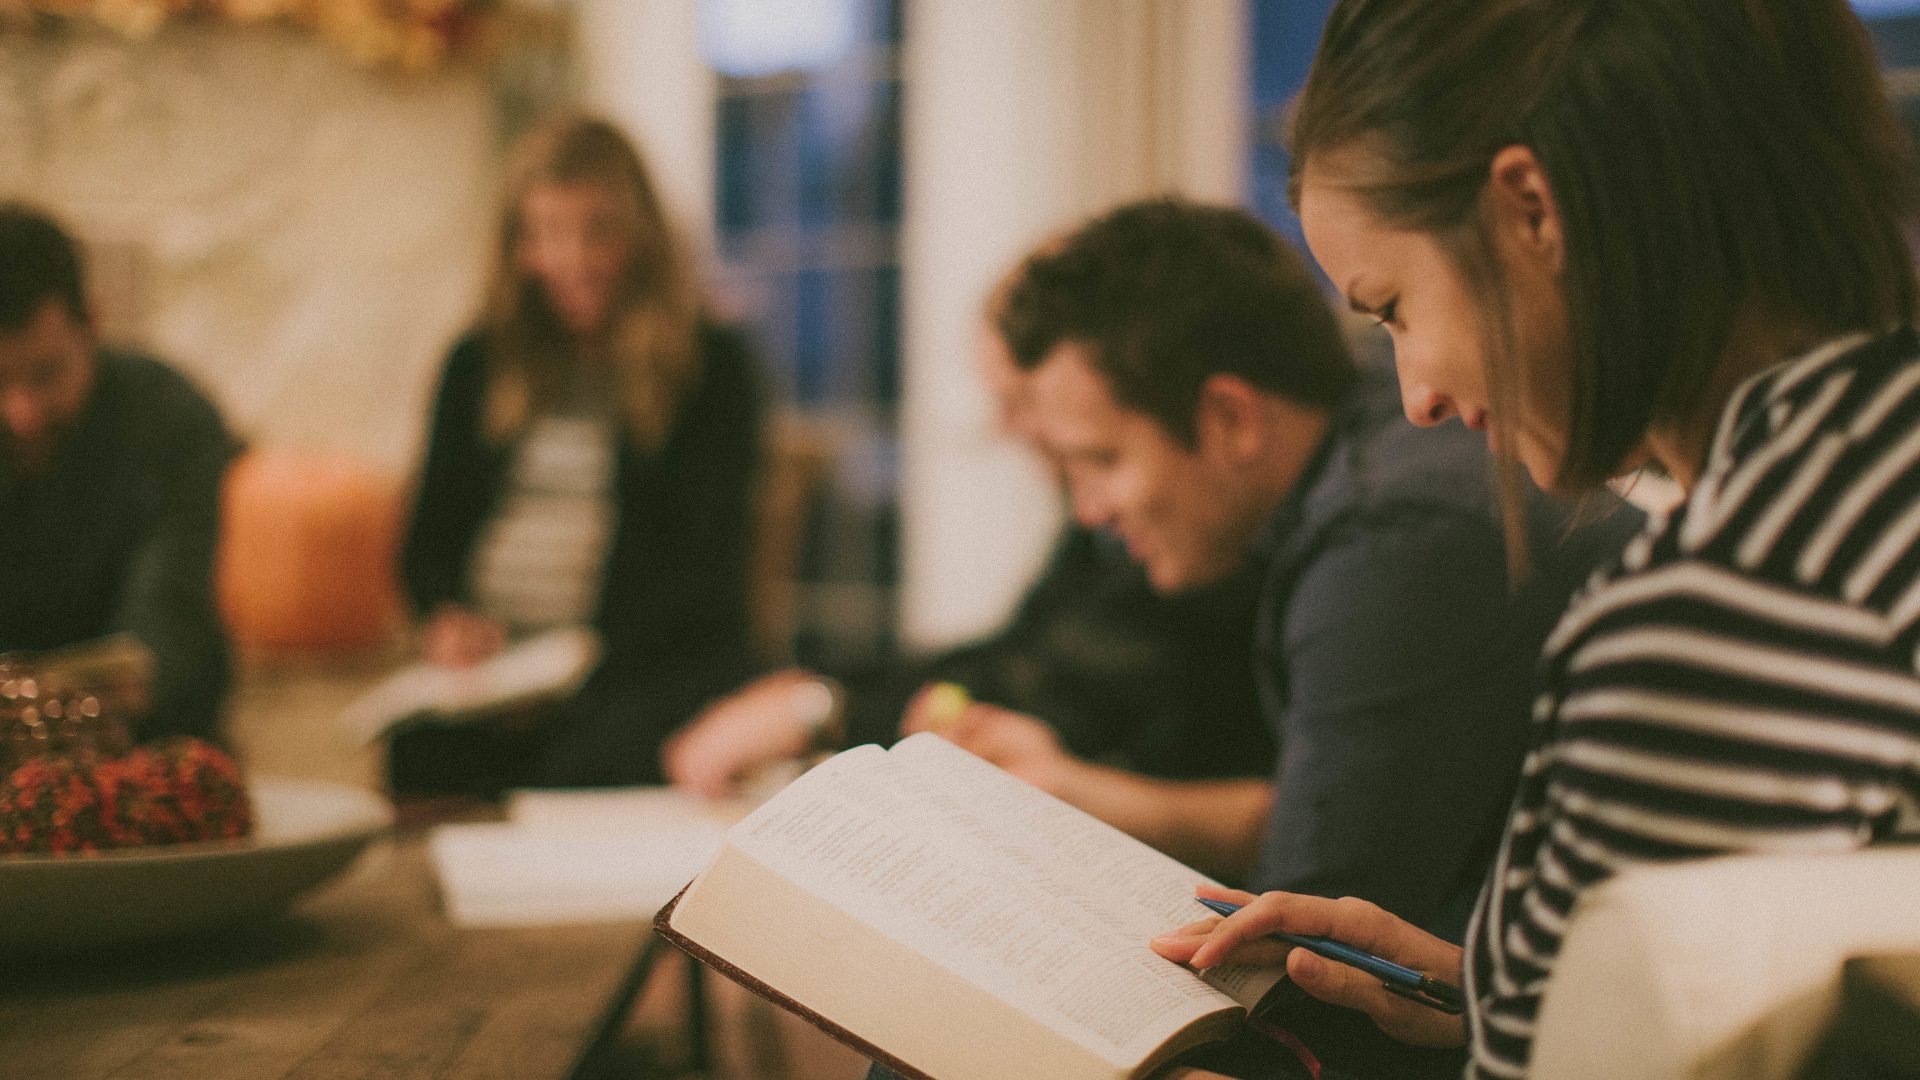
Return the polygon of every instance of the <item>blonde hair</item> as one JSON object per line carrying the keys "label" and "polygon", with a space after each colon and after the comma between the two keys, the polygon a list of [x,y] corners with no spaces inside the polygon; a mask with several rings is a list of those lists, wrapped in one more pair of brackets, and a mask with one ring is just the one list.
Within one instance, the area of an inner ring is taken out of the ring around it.
{"label": "blonde hair", "polygon": [[[483,320],[489,347],[489,372],[483,428],[496,443],[510,440],[564,391],[569,376],[585,366],[603,366],[614,388],[618,414],[631,440],[642,448],[657,448],[667,437],[682,401],[700,375],[697,339],[701,300],[685,255],[665,217],[648,172],[632,144],[611,123],[592,117],[568,116],[547,123],[522,140],[509,166]],[[522,269],[518,255],[524,231],[523,206],[529,191],[542,184],[600,184],[615,195],[627,215],[631,253],[615,295],[606,343],[598,348],[576,340],[553,311],[540,282]]]}

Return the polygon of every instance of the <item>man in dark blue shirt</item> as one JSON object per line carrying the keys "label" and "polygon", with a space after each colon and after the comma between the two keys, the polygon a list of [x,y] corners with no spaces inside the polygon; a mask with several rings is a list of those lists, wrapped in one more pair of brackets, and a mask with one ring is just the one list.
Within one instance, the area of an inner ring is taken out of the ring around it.
{"label": "man in dark blue shirt", "polygon": [[[1039,717],[1066,752],[1154,777],[1192,781],[1267,776],[1274,758],[1270,735],[1260,716],[1249,654],[1259,584],[1253,568],[1176,596],[1158,593],[1111,533],[1068,524],[1006,624],[990,634],[930,657],[906,659],[831,676],[791,667],[763,676],[710,705],[670,741],[662,758],[673,783],[708,796],[723,795],[764,765],[822,749],[892,741],[923,726],[954,686],[973,699]],[[1038,454],[1024,419],[1023,376],[990,333],[982,336],[977,357],[1001,433]],[[945,695],[928,689],[936,684],[951,684]]]}
{"label": "man in dark blue shirt", "polygon": [[126,633],[152,654],[152,676],[134,734],[141,739],[173,734],[216,737],[229,677],[228,642],[215,612],[211,576],[218,535],[221,480],[238,447],[212,403],[184,377],[155,360],[101,349],[95,343],[78,248],[57,224],[36,209],[0,203],[0,651],[48,649]]}
{"label": "man in dark blue shirt", "polygon": [[[1163,594],[1200,588],[1259,562],[1263,579],[1251,664],[1279,756],[1272,780],[1187,783],[1138,775],[1077,759],[1036,719],[986,705],[970,706],[942,729],[952,740],[1192,865],[1270,889],[1366,897],[1456,941],[1499,834],[1528,730],[1533,660],[1569,595],[1640,526],[1640,514],[1620,507],[1597,523],[1572,528],[1571,508],[1514,483],[1525,524],[1510,553],[1490,458],[1481,436],[1460,426],[1419,430],[1405,420],[1391,373],[1359,369],[1316,282],[1296,255],[1258,221],[1239,211],[1161,199],[1120,207],[1027,258],[997,299],[994,326],[1021,371],[1026,426],[1062,470],[1079,525],[1114,532]],[[1401,1048],[1355,1017],[1305,1001],[1279,1016],[1341,1076],[1458,1075],[1459,1054]],[[1241,1076],[1232,1048],[1206,1065]],[[1248,1061],[1272,1061],[1272,1047],[1253,1048]]]}
{"label": "man in dark blue shirt", "polygon": [[[1484,437],[1458,425],[1422,431],[1406,422],[1391,374],[1358,369],[1318,286],[1297,256],[1257,221],[1236,210],[1159,200],[1123,206],[1026,259],[1000,299],[995,326],[1022,371],[1028,425],[1063,470],[1079,524],[1117,533],[1162,593],[1203,587],[1258,559],[1266,564],[1253,658],[1262,708],[1280,752],[1273,781],[1201,787],[1138,776],[1075,759],[1033,719],[983,705],[967,709],[945,730],[958,743],[1200,868],[1249,879],[1254,888],[1364,897],[1456,941],[1496,843],[1526,740],[1534,658],[1570,594],[1640,526],[1640,514],[1624,507],[1585,527],[1571,527],[1571,509],[1513,481],[1506,497],[1523,503],[1525,527],[1510,548]],[[1372,1045],[1371,1034],[1308,1006],[1288,1021],[1354,1072],[1402,1076],[1458,1066]]]}
{"label": "man in dark blue shirt", "polygon": [[1418,431],[1405,421],[1392,375],[1357,368],[1309,270],[1260,223],[1236,210],[1152,201],[1118,209],[1021,264],[996,313],[996,327],[1023,371],[1029,421],[1064,468],[1080,525],[1115,530],[1164,593],[1197,588],[1260,558],[1266,573],[1253,653],[1262,707],[1280,752],[1274,779],[1239,792],[1192,792],[1078,761],[1020,716],[977,706],[949,729],[954,740],[1143,839],[1265,889],[1365,897],[1457,939],[1493,845],[1522,754],[1534,657],[1570,593],[1640,525],[1640,515],[1624,508],[1596,525],[1568,530],[1571,508],[1526,491],[1526,570],[1513,578],[1483,436],[1462,427]]}
{"label": "man in dark blue shirt", "polygon": [[1524,489],[1529,526],[1524,559],[1510,560],[1483,437],[1460,426],[1420,431],[1405,421],[1391,374],[1358,369],[1317,286],[1297,256],[1243,212],[1164,200],[1123,206],[1023,263],[996,314],[997,329],[1023,371],[1030,424],[1064,470],[1078,522],[1117,533],[1163,593],[1200,587],[1259,559],[1266,564],[1254,659],[1263,710],[1280,750],[1274,779],[1234,796],[1197,799],[1178,788],[1074,760],[1020,716],[976,706],[948,729],[956,741],[1177,855],[1247,853],[1240,871],[1258,887],[1366,897],[1456,938],[1498,831],[1525,739],[1533,657],[1571,592],[1637,528],[1640,515],[1622,507],[1597,524],[1569,529],[1570,508]]}

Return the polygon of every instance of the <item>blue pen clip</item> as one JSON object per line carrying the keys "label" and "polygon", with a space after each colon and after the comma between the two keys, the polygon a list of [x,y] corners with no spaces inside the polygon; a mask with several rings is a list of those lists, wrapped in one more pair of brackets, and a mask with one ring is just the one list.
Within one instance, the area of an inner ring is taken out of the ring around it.
{"label": "blue pen clip", "polygon": [[1430,977],[1422,976],[1422,985],[1416,988],[1409,988],[1392,981],[1382,980],[1383,987],[1395,994],[1450,1015],[1460,1015],[1464,1010],[1464,997],[1459,989]]}

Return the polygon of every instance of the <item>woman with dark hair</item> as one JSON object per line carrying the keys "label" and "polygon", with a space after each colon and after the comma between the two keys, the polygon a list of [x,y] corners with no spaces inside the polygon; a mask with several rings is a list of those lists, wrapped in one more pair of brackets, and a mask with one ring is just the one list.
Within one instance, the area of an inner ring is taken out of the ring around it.
{"label": "woman with dark hair", "polygon": [[1920,794],[1920,342],[1912,328],[1916,281],[1903,233],[1915,196],[1909,148],[1884,98],[1865,32],[1843,0],[1344,0],[1333,11],[1292,126],[1293,196],[1315,254],[1350,304],[1393,332],[1406,412],[1418,424],[1461,419],[1543,486],[1579,492],[1641,465],[1659,466],[1686,489],[1686,501],[1629,545],[1620,564],[1579,595],[1546,646],[1533,740],[1499,853],[1461,950],[1361,900],[1218,893],[1246,908],[1155,941],[1163,956],[1194,965],[1280,956],[1272,931],[1330,935],[1466,988],[1467,1014],[1454,1018],[1389,993],[1377,979],[1297,949],[1285,958],[1294,981],[1318,998],[1365,1011],[1389,1034],[1424,1045],[1469,1045],[1472,1075],[1521,1077],[1567,917],[1586,890],[1631,867],[1731,853],[1852,850],[1912,830]]}
{"label": "woman with dark hair", "polygon": [[401,566],[406,590],[425,623],[424,650],[430,662],[463,667],[496,653],[509,637],[564,625],[590,625],[602,639],[603,661],[573,702],[534,723],[404,733],[394,745],[390,771],[396,788],[488,792],[514,784],[570,785],[658,781],[660,742],[703,703],[748,672],[748,557],[753,494],[760,461],[762,405],[754,364],[740,340],[706,320],[691,269],[663,213],[644,165],[624,135],[601,119],[565,117],[527,136],[510,166],[486,303],[478,325],[454,346],[442,377]]}

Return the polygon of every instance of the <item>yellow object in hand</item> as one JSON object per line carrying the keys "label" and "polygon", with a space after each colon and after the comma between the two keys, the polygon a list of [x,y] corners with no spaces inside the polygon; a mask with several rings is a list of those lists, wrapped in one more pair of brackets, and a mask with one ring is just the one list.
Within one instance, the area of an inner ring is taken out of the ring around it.
{"label": "yellow object in hand", "polygon": [[928,717],[927,730],[940,733],[955,723],[973,703],[970,693],[964,686],[951,682],[941,682],[934,685],[927,693],[925,708]]}

